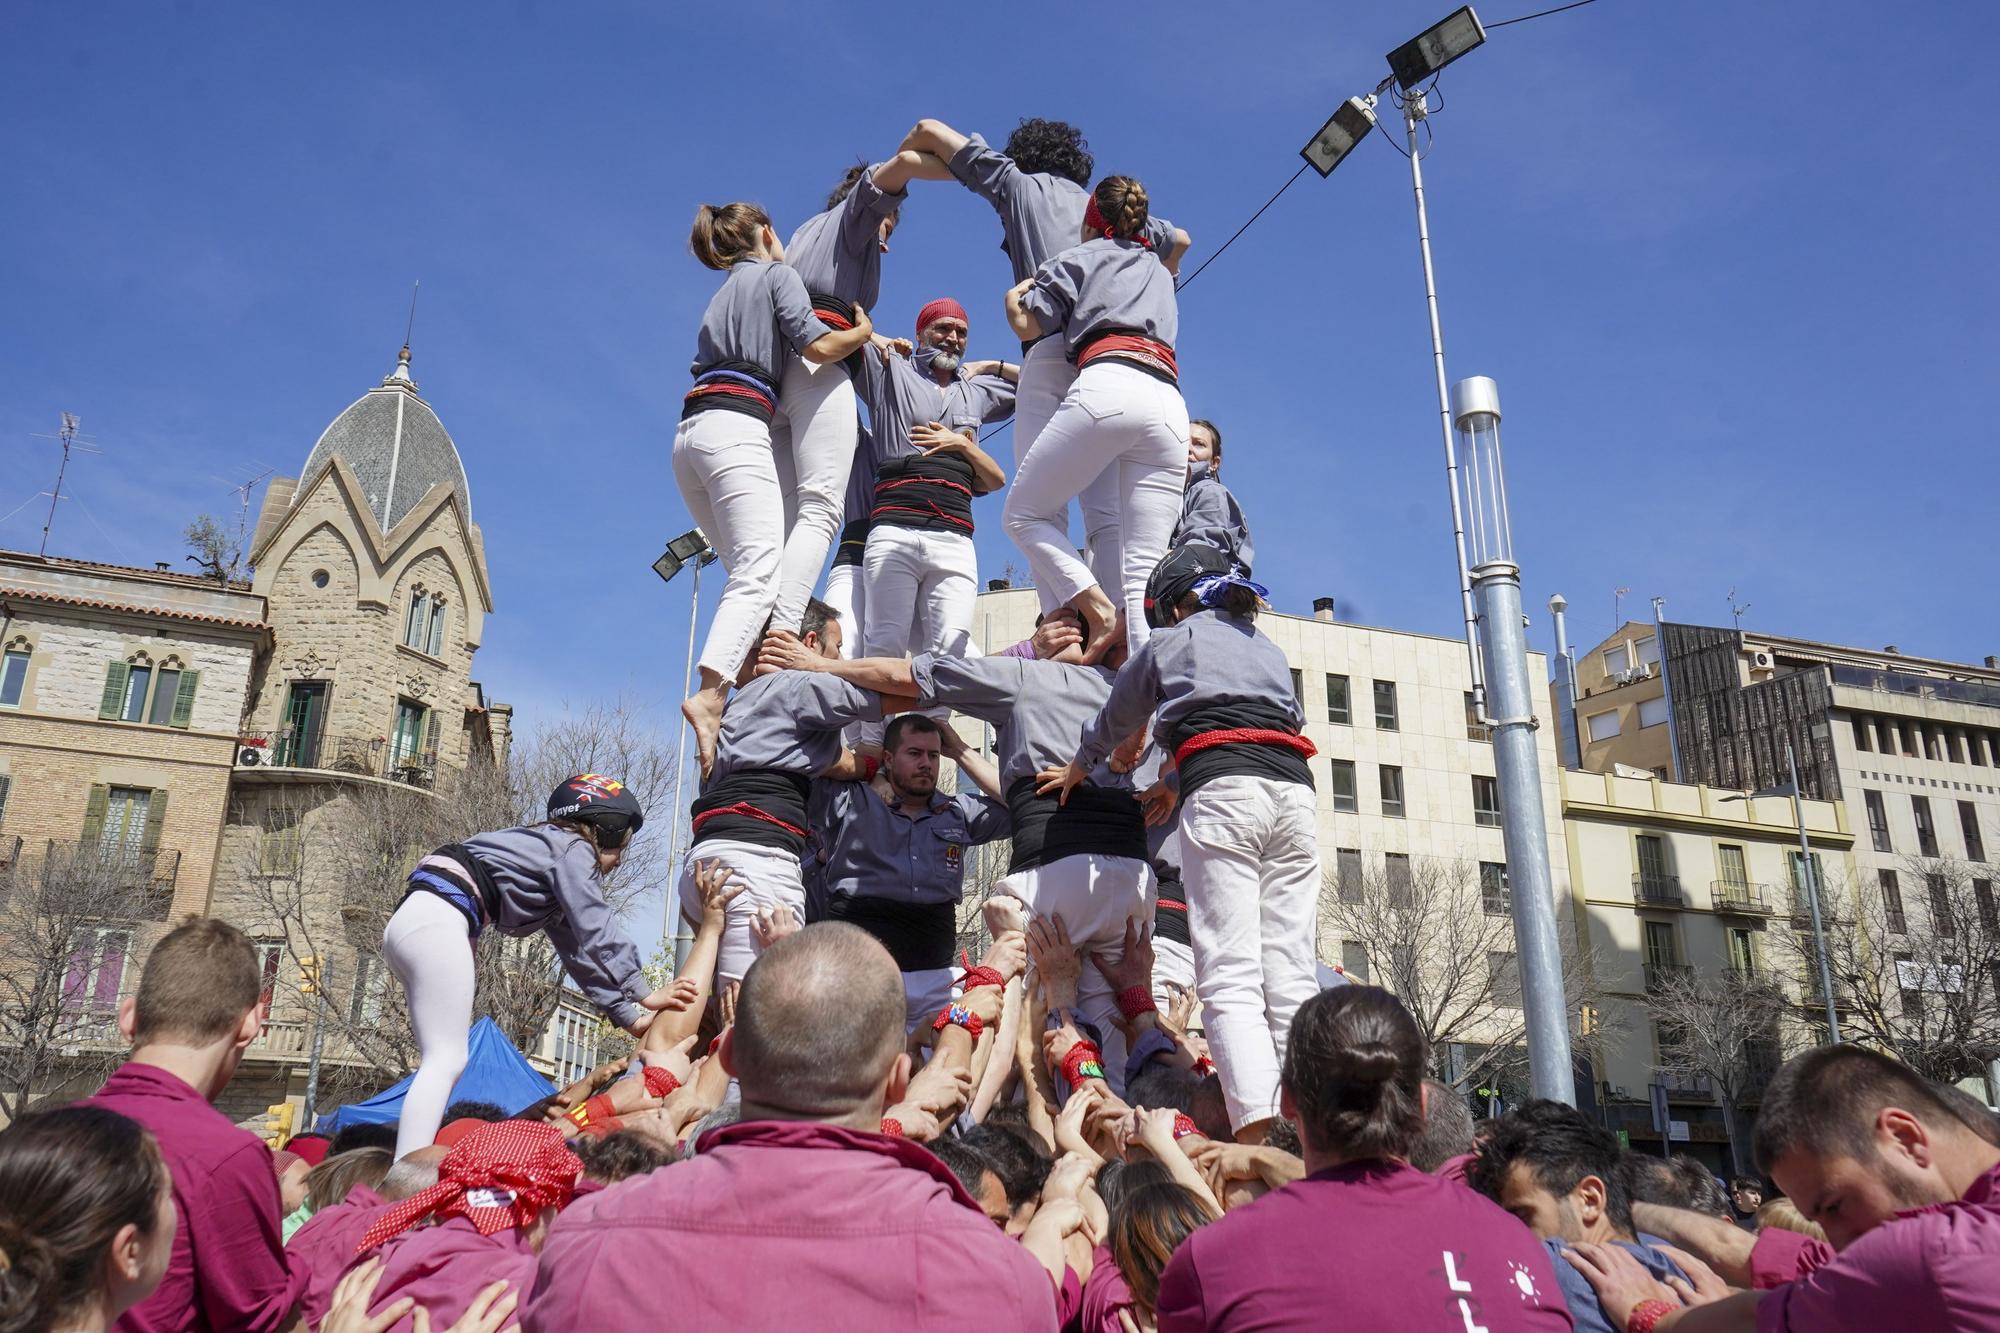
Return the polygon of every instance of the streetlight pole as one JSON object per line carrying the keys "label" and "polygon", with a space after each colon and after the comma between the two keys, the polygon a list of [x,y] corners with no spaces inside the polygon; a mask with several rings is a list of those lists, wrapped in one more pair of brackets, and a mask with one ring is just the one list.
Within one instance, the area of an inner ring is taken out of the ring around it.
{"label": "streetlight pole", "polygon": [[1514,558],[1500,444],[1500,406],[1496,383],[1483,376],[1460,381],[1451,391],[1449,406],[1456,430],[1465,436],[1464,509],[1470,521],[1471,580],[1478,610],[1479,644],[1484,661],[1491,736],[1520,973],[1526,1037],[1534,1095],[1575,1105],[1574,1073],[1542,789],[1533,688],[1529,672],[1519,570]]}
{"label": "streetlight pole", "polygon": [[1793,747],[1788,738],[1786,748],[1790,779],[1793,812],[1800,839],[1801,875],[1807,895],[1817,966],[1821,982],[1828,1024],[1829,1044],[1840,1044],[1841,1040],[1835,998],[1824,937],[1817,882],[1806,825],[1803,817],[1802,794]]}
{"label": "streetlight pole", "polygon": [[314,982],[314,1007],[309,1062],[302,1117],[304,1131],[311,1131],[315,1122],[324,1038],[324,1020],[327,988],[330,983],[330,955],[321,954],[319,960],[318,975]]}
{"label": "streetlight pole", "polygon": [[[684,717],[678,743],[673,818],[670,827],[671,869],[679,865],[684,850],[680,846],[682,815],[688,804],[680,787],[685,778],[685,755],[689,726]],[[692,693],[701,570],[706,560],[696,557],[693,566],[683,699]],[[693,936],[682,916],[672,883],[667,888],[667,909],[673,922],[673,948],[674,970],[677,975],[692,948]]]}

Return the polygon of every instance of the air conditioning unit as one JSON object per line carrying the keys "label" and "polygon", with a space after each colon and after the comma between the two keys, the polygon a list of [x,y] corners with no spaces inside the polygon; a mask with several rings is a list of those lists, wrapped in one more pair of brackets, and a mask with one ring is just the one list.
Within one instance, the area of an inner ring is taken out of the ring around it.
{"label": "air conditioning unit", "polygon": [[1775,666],[1773,655],[1767,650],[1758,650],[1752,651],[1750,658],[1752,670],[1773,671]]}
{"label": "air conditioning unit", "polygon": [[270,760],[266,747],[241,744],[238,749],[235,762],[237,767],[252,768],[269,765]]}

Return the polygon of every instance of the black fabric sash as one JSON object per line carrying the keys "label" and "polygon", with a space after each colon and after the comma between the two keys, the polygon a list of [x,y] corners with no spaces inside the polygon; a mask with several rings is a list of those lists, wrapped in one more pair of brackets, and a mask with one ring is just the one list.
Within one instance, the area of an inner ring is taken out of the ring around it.
{"label": "black fabric sash", "polygon": [[1098,787],[1087,782],[1071,790],[1066,804],[1058,805],[1056,797],[1036,795],[1036,778],[1024,777],[1010,787],[1007,794],[1013,829],[1009,874],[1052,863],[1070,856],[1090,854],[1148,860],[1148,851],[1143,813],[1135,793],[1128,790]]}
{"label": "black fabric sash", "polygon": [[[1181,798],[1183,802],[1205,783],[1224,776],[1243,775],[1315,786],[1306,757],[1284,746],[1249,743],[1219,744],[1190,755],[1179,765]],[[1254,702],[1240,702],[1199,709],[1180,720],[1166,739],[1171,749],[1176,750],[1191,737],[1216,730],[1257,729],[1295,732],[1289,712],[1277,705]]]}

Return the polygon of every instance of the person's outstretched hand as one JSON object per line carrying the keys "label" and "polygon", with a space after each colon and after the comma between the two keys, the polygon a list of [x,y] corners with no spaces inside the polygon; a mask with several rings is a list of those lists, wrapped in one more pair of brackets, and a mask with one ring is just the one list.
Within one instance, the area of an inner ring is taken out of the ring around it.
{"label": "person's outstretched hand", "polygon": [[951,1117],[970,1098],[973,1089],[971,1072],[964,1066],[940,1060],[931,1060],[911,1078],[903,1101],[939,1116]]}
{"label": "person's outstretched hand", "polygon": [[996,938],[1010,932],[1026,932],[1027,922],[1019,899],[1005,894],[995,894],[988,897],[981,906],[981,912],[988,934]]}
{"label": "person's outstretched hand", "polygon": [[767,949],[781,939],[800,930],[802,926],[794,910],[788,906],[772,906],[759,909],[752,915],[750,932],[759,950]]}
{"label": "person's outstretched hand", "polygon": [[647,1068],[664,1068],[682,1085],[689,1083],[692,1077],[692,1062],[690,1051],[698,1039],[698,1034],[691,1034],[667,1050],[649,1052],[646,1057]]}
{"label": "person's outstretched hand", "polygon": [[1154,827],[1166,824],[1172,819],[1179,798],[1177,792],[1162,779],[1146,789],[1139,797],[1146,826]]}
{"label": "person's outstretched hand", "polygon": [[1128,773],[1137,768],[1144,754],[1147,741],[1147,727],[1143,727],[1116,745],[1106,762],[1112,772],[1121,774]]}
{"label": "person's outstretched hand", "polygon": [[696,863],[695,884],[700,895],[703,913],[702,928],[720,933],[726,922],[726,908],[731,901],[747,890],[748,885],[734,881],[732,868],[719,859]]}
{"label": "person's outstretched hand", "polygon": [[[519,1302],[519,1294],[509,1282],[501,1281],[490,1284],[481,1290],[461,1317],[448,1328],[444,1333],[500,1333],[504,1326],[506,1333],[518,1333],[518,1325],[509,1322]],[[414,1333],[431,1333],[429,1314],[423,1307],[417,1307],[412,1315]]]}
{"label": "person's outstretched hand", "polygon": [[582,1078],[562,1089],[555,1097],[545,1113],[550,1119],[558,1119],[567,1111],[580,1104],[627,1068],[630,1058],[629,1054],[606,1062],[596,1067]]}
{"label": "person's outstretched hand", "polygon": [[1086,1120],[1103,1094],[1094,1084],[1087,1083],[1073,1091],[1056,1118],[1054,1129],[1057,1150],[1067,1153],[1086,1156],[1101,1163],[1103,1159],[1090,1145],[1085,1133]]}
{"label": "person's outstretched hand", "polygon": [[1645,1301],[1656,1300],[1677,1308],[1682,1304],[1682,1293],[1693,1294],[1692,1287],[1681,1281],[1678,1290],[1655,1278],[1630,1253],[1615,1245],[1580,1243],[1564,1249],[1562,1257],[1584,1274],[1598,1294],[1602,1311],[1614,1328],[1627,1327],[1634,1309]]}
{"label": "person's outstretched hand", "polygon": [[1042,1188],[1041,1199],[1043,1204],[1059,1199],[1079,1200],[1084,1189],[1090,1184],[1096,1169],[1095,1155],[1088,1156],[1078,1153],[1065,1153],[1051,1168]]}
{"label": "person's outstretched hand", "polygon": [[757,675],[763,675],[782,670],[825,670],[825,662],[818,654],[807,648],[796,634],[782,629],[773,629],[767,633],[758,650]]}
{"label": "person's outstretched hand", "polygon": [[1077,761],[1072,760],[1068,765],[1060,768],[1051,767],[1038,773],[1036,794],[1041,796],[1056,795],[1059,805],[1065,805],[1068,796],[1073,789],[1088,779],[1088,773]]}
{"label": "person's outstretched hand", "polygon": [[1051,1013],[1076,1007],[1082,965],[1079,953],[1071,941],[1060,913],[1031,922],[1026,933],[1029,956],[1048,1001]]}
{"label": "person's outstretched hand", "polygon": [[1094,951],[1089,955],[1092,966],[1103,976],[1114,993],[1136,987],[1151,990],[1154,956],[1151,929],[1140,924],[1136,918],[1127,918],[1121,957],[1113,961]]}
{"label": "person's outstretched hand", "polygon": [[382,1277],[383,1263],[379,1257],[370,1257],[346,1273],[335,1287],[331,1307],[319,1326],[320,1333],[383,1333],[408,1315],[416,1304],[413,1298],[405,1297],[393,1302],[371,1318],[367,1310]]}
{"label": "person's outstretched hand", "polygon": [[718,999],[721,1027],[725,1032],[734,1025],[736,1007],[741,985],[740,980],[730,980],[719,989]]}

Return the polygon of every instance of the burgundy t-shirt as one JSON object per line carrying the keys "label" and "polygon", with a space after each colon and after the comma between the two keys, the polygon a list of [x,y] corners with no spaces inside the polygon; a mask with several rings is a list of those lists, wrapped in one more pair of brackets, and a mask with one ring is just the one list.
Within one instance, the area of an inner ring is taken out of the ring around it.
{"label": "burgundy t-shirt", "polygon": [[266,1333],[291,1327],[308,1274],[303,1262],[290,1262],[281,1242],[281,1203],[269,1148],[255,1135],[236,1127],[188,1083],[160,1067],[129,1062],[119,1068],[88,1103],[125,1115],[152,1131],[171,1175],[178,1225],[165,1276],[153,1295],[127,1312],[115,1325],[119,1333]]}
{"label": "burgundy t-shirt", "polygon": [[1323,1330],[1332,1327],[1408,1331],[1527,1333],[1574,1328],[1544,1247],[1525,1225],[1473,1190],[1394,1162],[1374,1160],[1328,1168],[1265,1196],[1190,1234],[1162,1274],[1158,1314],[1159,1333],[1217,1330]]}

